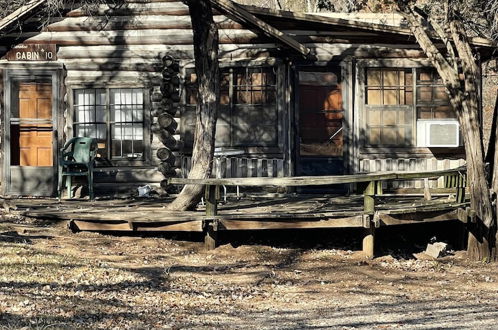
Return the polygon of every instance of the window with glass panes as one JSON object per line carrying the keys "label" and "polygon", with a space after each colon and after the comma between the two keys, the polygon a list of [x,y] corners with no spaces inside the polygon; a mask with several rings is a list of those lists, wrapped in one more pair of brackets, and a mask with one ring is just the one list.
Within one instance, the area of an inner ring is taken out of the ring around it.
{"label": "window with glass panes", "polygon": [[[276,146],[278,129],[276,99],[276,75],[273,67],[236,67],[234,68],[222,68],[220,79],[220,104],[216,132],[216,147],[269,146]],[[185,111],[182,115],[182,124],[184,140],[187,145],[191,145],[193,141],[193,135],[195,124],[195,109],[197,102],[196,96],[197,89],[195,73],[191,69],[186,76],[186,104]]]}
{"label": "window with glass panes", "polygon": [[425,69],[417,69],[416,92],[417,119],[456,119],[456,114],[450,103],[448,94],[442,80],[434,69]]}
{"label": "window with glass panes", "polygon": [[416,129],[415,120],[434,119],[444,119],[455,118],[455,113],[451,106],[443,84],[436,71],[430,68],[366,68],[365,96],[365,125],[366,145],[376,147],[380,146],[399,147],[415,146]]}
{"label": "window with glass panes", "polygon": [[144,160],[144,123],[145,117],[144,90],[137,88],[111,88],[109,89],[75,89],[73,97],[74,115],[74,135],[97,138],[98,142],[100,155],[110,160]]}

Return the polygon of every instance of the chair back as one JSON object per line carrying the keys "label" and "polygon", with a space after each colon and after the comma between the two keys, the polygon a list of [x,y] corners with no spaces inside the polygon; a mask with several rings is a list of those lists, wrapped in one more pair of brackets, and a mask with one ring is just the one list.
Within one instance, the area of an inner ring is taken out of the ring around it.
{"label": "chair back", "polygon": [[82,137],[78,137],[74,139],[72,147],[72,156],[75,162],[82,163],[89,163],[95,158],[95,154],[97,149],[97,144],[95,138]]}

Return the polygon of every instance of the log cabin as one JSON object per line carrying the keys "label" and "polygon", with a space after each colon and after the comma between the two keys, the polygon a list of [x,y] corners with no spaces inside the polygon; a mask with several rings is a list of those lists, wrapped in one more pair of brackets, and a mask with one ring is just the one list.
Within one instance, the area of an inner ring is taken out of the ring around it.
{"label": "log cabin", "polygon": [[[464,151],[457,122],[442,82],[407,27],[315,14],[296,13],[234,4],[227,0],[212,0],[219,29],[220,101],[213,175],[217,177],[281,177],[301,175],[336,175],[368,172],[448,169],[464,164]],[[74,135],[98,139],[98,157],[95,172],[96,193],[114,193],[136,191],[136,187],[148,184],[158,187],[165,178],[173,176],[185,177],[190,167],[196,104],[196,89],[191,24],[187,5],[176,0],[126,0],[120,5],[101,5],[89,12],[80,8],[66,10],[42,26],[44,0],[32,1],[0,21],[0,74],[2,194],[18,196],[53,196],[56,192],[58,151]],[[494,46],[483,38],[474,38],[472,42],[483,61],[490,57]],[[418,183],[394,182],[391,189],[416,188]]]}

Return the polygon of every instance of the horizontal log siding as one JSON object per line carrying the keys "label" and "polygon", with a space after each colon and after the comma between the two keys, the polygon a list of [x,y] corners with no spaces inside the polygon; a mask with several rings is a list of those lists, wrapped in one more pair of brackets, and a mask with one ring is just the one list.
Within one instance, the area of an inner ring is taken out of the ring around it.
{"label": "horizontal log siding", "polygon": [[[374,172],[397,171],[425,171],[450,169],[465,165],[465,159],[450,159],[422,158],[378,158],[376,159],[364,159],[360,160],[360,164],[359,172],[370,173]],[[388,189],[407,188],[423,188],[423,181],[418,180],[416,181],[403,181],[391,182],[390,187],[384,187]],[[437,180],[430,180],[430,188],[444,188],[444,177]]]}
{"label": "horizontal log siding", "polygon": [[[112,10],[107,6],[99,6],[98,10],[89,17],[85,11],[75,10],[68,13],[69,18],[55,22],[47,27],[40,33],[24,32],[21,37],[27,37],[26,43],[49,43],[58,45],[58,61],[64,63],[67,70],[66,83],[68,87],[93,84],[100,85],[146,87],[151,89],[151,97],[156,93],[161,83],[160,61],[163,56],[170,55],[181,60],[192,61],[193,57],[192,34],[189,23],[190,19],[187,6],[180,1],[164,0],[127,0],[125,5]],[[418,50],[412,49],[413,45],[374,45],[356,41],[343,33],[335,39],[328,35],[320,35],[320,33],[300,31],[298,39],[303,40],[320,61],[327,62],[346,56],[365,57],[418,57],[424,55]],[[222,16],[216,16],[216,20],[220,22],[220,59],[229,61],[244,60],[259,60],[277,55],[281,46],[270,41],[265,37],[247,29],[242,29],[240,25]],[[218,177],[280,177],[290,175],[284,171],[284,160],[275,154],[275,158],[246,158],[242,157],[216,158],[213,173]],[[100,184],[122,186],[124,181],[132,183],[157,182],[162,177],[153,167],[159,163],[156,152],[163,144],[151,133],[151,161],[150,168],[127,168],[122,172],[116,174],[110,170],[106,170],[96,179]],[[175,151],[178,165],[182,165],[182,176],[185,176],[190,168],[190,157],[179,157],[179,151]],[[362,160],[360,166],[364,170],[376,170],[376,160]],[[390,160],[396,164],[400,162],[408,164],[400,167],[410,168],[410,160]],[[71,120],[67,120],[65,130],[68,134],[72,132]],[[175,120],[179,122],[180,110],[175,114]],[[431,169],[440,167],[427,166],[422,169]],[[12,40],[20,36],[15,33]],[[101,22],[103,29],[97,29]],[[361,38],[370,38],[367,34]],[[178,126],[177,133],[182,129]]]}
{"label": "horizontal log siding", "polygon": [[[107,17],[103,16],[83,17],[69,17],[55,23],[49,25],[43,30],[51,32],[86,31],[100,31],[123,30],[169,29],[191,29],[191,21],[189,16],[177,16],[151,15],[149,16],[121,16]],[[220,28],[231,28],[244,29],[241,25],[223,16],[219,15],[214,17],[215,22],[219,24]]]}
{"label": "horizontal log siding", "polygon": [[[153,102],[155,95],[160,93],[162,58],[166,55],[185,61],[193,61],[192,31],[187,7],[183,3],[170,1],[146,3],[129,1],[125,6],[113,11],[100,5],[98,12],[101,16],[86,16],[84,12],[77,10],[68,13],[70,17],[53,23],[44,29],[42,33],[24,33],[23,37],[28,37],[25,43],[54,43],[58,45],[58,60],[64,63],[66,70],[65,84],[70,87],[90,86],[125,87],[145,87],[150,89],[152,111],[157,103]],[[214,18],[220,23],[220,59],[225,60],[249,60],[269,58],[272,50],[276,50],[278,45],[272,44],[251,43],[258,37],[253,31],[243,29],[239,24],[219,15]],[[151,153],[150,166],[101,168],[97,169],[95,179],[97,187],[105,186],[106,191],[117,190],[124,185],[131,190],[138,185],[159,183],[165,177],[156,169],[160,161],[155,154],[163,145],[151,131]],[[228,176],[283,176],[283,160],[271,160],[235,159],[228,161],[217,158],[216,173],[233,173]],[[176,166],[183,165],[179,150],[172,150],[176,158]],[[65,121],[65,132],[72,132],[72,120]],[[179,124],[181,111],[176,111],[175,119]],[[186,174],[189,168],[185,165],[182,169],[182,174]],[[180,140],[179,134],[174,134],[175,139]]]}

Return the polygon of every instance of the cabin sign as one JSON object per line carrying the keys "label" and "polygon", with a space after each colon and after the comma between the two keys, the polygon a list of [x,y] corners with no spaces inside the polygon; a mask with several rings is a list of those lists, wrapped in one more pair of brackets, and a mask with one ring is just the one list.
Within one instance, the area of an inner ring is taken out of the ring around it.
{"label": "cabin sign", "polygon": [[6,55],[7,60],[12,61],[56,61],[56,46],[54,45],[25,44],[15,45]]}

